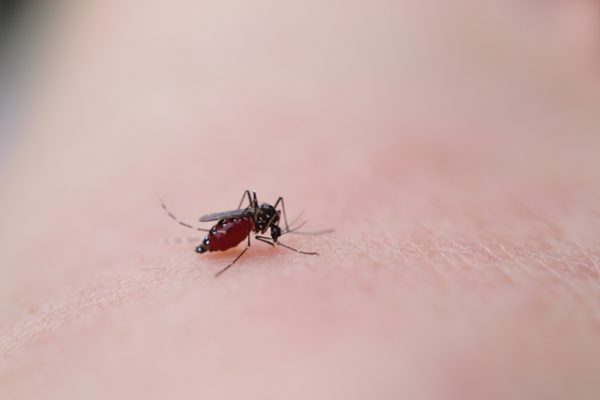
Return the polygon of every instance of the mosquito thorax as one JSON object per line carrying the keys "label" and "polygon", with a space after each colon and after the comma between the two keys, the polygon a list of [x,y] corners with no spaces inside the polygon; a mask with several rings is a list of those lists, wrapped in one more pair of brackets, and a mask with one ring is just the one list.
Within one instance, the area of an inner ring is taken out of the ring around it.
{"label": "mosquito thorax", "polygon": [[259,231],[263,232],[267,230],[270,226],[278,224],[279,220],[279,215],[276,210],[272,205],[266,203],[260,204],[259,210],[256,216],[256,227]]}

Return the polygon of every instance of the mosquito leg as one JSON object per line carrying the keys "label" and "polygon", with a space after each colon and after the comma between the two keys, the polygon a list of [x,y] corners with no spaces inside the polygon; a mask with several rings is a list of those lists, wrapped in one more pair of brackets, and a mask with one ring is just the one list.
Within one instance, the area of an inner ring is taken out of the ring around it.
{"label": "mosquito leg", "polygon": [[248,235],[248,244],[246,248],[227,266],[215,274],[215,277],[218,277],[234,264],[248,249],[251,246],[250,235]]}
{"label": "mosquito leg", "polygon": [[258,236],[258,235],[254,238],[262,242],[270,245],[273,247],[275,247],[274,243],[272,242],[271,238],[270,238],[263,236]]}
{"label": "mosquito leg", "polygon": [[[284,231],[288,232],[289,230],[289,225],[287,221],[287,216],[285,211],[285,207],[283,204],[283,198],[279,197],[277,201],[275,203],[273,207],[274,208],[276,209],[280,202],[282,205],[284,215],[284,219],[286,226],[286,230]],[[271,227],[272,224],[275,218],[278,214],[278,213],[273,215],[265,226],[261,233],[264,234],[269,227]]]}
{"label": "mosquito leg", "polygon": [[258,216],[259,206],[257,199],[256,191],[255,193],[253,190],[253,202],[254,202],[253,206],[255,211],[254,214],[254,220],[255,222]]}
{"label": "mosquito leg", "polygon": [[316,252],[308,252],[299,250],[284,244],[278,241],[275,243],[277,244],[291,250],[302,254],[311,255],[318,255],[318,253]]}
{"label": "mosquito leg", "polygon": [[289,226],[286,213],[284,201],[283,197],[279,197],[275,203],[274,206],[274,208],[278,208],[276,207],[281,203],[282,208],[283,212],[284,219],[286,227],[286,231],[289,231]]}
{"label": "mosquito leg", "polygon": [[243,194],[243,195],[241,199],[237,208],[238,210],[242,208],[241,207],[243,203],[245,198],[247,197],[249,205],[244,209],[247,210],[251,208],[254,208],[254,221],[256,221],[258,210],[258,204],[257,199],[256,192],[252,191],[252,196],[250,190],[246,190]]}
{"label": "mosquito leg", "polygon": [[210,230],[202,228],[193,226],[190,224],[182,221],[177,218],[167,207],[163,200],[161,198],[161,205],[170,218],[171,218],[179,224],[187,228],[195,230],[200,231],[208,232]]}
{"label": "mosquito leg", "polygon": [[296,249],[286,245],[280,242],[277,242],[273,243],[271,238],[266,237],[258,235],[254,238],[260,241],[268,244],[274,247],[276,243],[277,244],[294,251],[302,254],[313,255],[318,255],[318,253],[316,252],[307,252]]}
{"label": "mosquito leg", "polygon": [[247,246],[231,263],[221,270],[215,274],[215,278],[219,277],[221,275],[232,266],[233,266],[238,259],[240,259],[243,254],[248,250],[250,246]]}
{"label": "mosquito leg", "polygon": [[[246,190],[243,194],[238,206],[237,209],[240,209],[246,197],[248,198],[249,206],[247,207],[252,207],[253,205],[253,201],[251,195],[250,190]],[[254,192],[254,196],[256,199],[256,195]]]}

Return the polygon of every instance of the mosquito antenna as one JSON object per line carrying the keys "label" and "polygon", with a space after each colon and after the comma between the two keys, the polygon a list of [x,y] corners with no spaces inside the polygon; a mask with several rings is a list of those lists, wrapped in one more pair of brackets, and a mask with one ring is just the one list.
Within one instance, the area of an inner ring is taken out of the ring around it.
{"label": "mosquito antenna", "polygon": [[[335,229],[329,229],[318,231],[298,231],[296,230],[300,228],[297,228],[285,233],[295,234],[298,235],[315,236],[332,233],[335,232]],[[303,223],[300,227],[304,225]]]}
{"label": "mosquito antenna", "polygon": [[301,223],[296,227],[283,232],[281,233],[283,234],[292,233],[302,228],[307,222],[308,221],[304,221]]}
{"label": "mosquito antenna", "polygon": [[[299,232],[298,230],[302,228],[308,221],[304,221],[296,227],[292,228],[288,228],[287,231],[281,233],[284,234],[291,233],[295,234],[311,236],[326,234],[331,233],[335,231],[334,229],[329,229],[318,231],[307,231]],[[298,216],[288,225],[292,226],[295,225],[297,221],[301,218],[304,213],[303,209]]]}
{"label": "mosquito antenna", "polygon": [[[302,210],[297,217],[295,217],[293,221],[290,224],[290,226],[292,226],[298,222],[300,220],[304,213],[304,210]],[[303,224],[306,223],[305,221]]]}
{"label": "mosquito antenna", "polygon": [[204,228],[196,227],[188,223],[184,222],[180,220],[168,209],[166,205],[162,199],[160,199],[161,205],[162,207],[168,215],[168,216],[179,224],[185,227],[193,230],[202,231],[208,232],[210,230]]}
{"label": "mosquito antenna", "polygon": [[299,231],[307,222],[308,221],[304,221],[301,223],[296,227],[287,231],[282,232],[282,234],[289,234],[287,233],[302,235],[313,236],[331,233],[335,231],[334,229],[329,229],[318,231]]}

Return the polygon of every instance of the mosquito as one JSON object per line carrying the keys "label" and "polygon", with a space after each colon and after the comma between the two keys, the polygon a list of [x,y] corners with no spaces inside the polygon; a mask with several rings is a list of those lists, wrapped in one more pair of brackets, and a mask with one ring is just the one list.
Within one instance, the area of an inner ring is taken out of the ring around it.
{"label": "mosquito", "polygon": [[[273,247],[278,245],[301,254],[312,255],[318,255],[317,252],[302,251],[282,243],[279,239],[282,235],[291,233],[317,235],[332,232],[328,230],[316,232],[297,232],[305,224],[303,223],[292,229],[288,223],[283,196],[279,197],[273,205],[266,203],[259,203],[255,191],[246,190],[243,194],[237,209],[204,215],[198,221],[203,222],[218,222],[209,229],[200,228],[179,220],[167,207],[161,199],[162,207],[170,217],[184,227],[200,231],[208,232],[200,245],[195,248],[197,253],[201,253],[217,251],[224,251],[236,247],[247,238],[247,245],[241,253],[230,263],[214,275],[218,277],[231,267],[244,255],[251,245],[250,237],[252,232],[256,234],[254,238]],[[284,231],[280,226],[280,221],[286,225]],[[241,207],[247,199],[247,207]],[[269,231],[270,236],[264,236]]]}

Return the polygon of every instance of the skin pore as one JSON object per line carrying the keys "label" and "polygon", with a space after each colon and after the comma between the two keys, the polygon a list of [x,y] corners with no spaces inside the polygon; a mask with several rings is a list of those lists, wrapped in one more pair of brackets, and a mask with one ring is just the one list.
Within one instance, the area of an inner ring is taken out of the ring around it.
{"label": "skin pore", "polygon": [[[64,2],[42,36],[28,78],[19,144],[2,174],[0,240],[0,392],[10,399],[199,398],[357,399],[438,398],[467,399],[592,399],[598,397],[600,361],[600,160],[600,84],[596,1],[432,1],[184,2],[100,1]],[[335,233],[316,237],[283,235],[282,243],[321,255],[307,256],[254,241],[248,252],[218,280],[213,276],[244,249],[198,255],[194,250],[202,236],[173,222],[159,206],[162,197],[180,219],[195,223],[201,215],[235,208],[244,189],[255,189],[260,200],[271,203],[283,195],[291,219],[303,211],[307,230],[335,228]]]}

